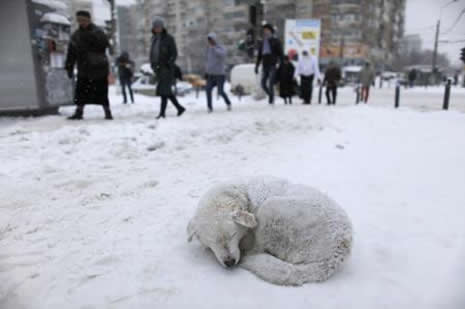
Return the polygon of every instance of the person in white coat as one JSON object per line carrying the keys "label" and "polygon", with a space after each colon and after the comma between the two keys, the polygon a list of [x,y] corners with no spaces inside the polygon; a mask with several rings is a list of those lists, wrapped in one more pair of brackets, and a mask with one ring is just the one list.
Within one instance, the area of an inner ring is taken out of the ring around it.
{"label": "person in white coat", "polygon": [[315,78],[320,80],[320,74],[318,60],[313,56],[308,53],[308,51],[303,51],[302,55],[299,60],[297,68],[296,74],[300,76],[300,83],[302,99],[304,100],[304,104],[311,104],[313,89],[313,82]]}

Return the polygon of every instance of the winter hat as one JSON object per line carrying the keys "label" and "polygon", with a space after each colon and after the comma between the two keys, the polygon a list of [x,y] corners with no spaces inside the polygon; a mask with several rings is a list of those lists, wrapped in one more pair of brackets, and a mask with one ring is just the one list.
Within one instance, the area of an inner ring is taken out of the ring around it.
{"label": "winter hat", "polygon": [[269,29],[273,34],[275,31],[275,30],[272,24],[268,23],[266,23],[261,27],[264,29]]}
{"label": "winter hat", "polygon": [[207,38],[212,40],[216,42],[217,38],[217,37],[216,33],[212,32],[210,32],[207,37]]}
{"label": "winter hat", "polygon": [[91,15],[89,11],[83,10],[78,11],[76,12],[76,16],[79,16],[86,17],[90,19],[91,17]]}
{"label": "winter hat", "polygon": [[152,24],[152,28],[154,28],[159,27],[164,28],[164,23],[165,25],[163,18],[159,17],[155,17],[153,20]]}

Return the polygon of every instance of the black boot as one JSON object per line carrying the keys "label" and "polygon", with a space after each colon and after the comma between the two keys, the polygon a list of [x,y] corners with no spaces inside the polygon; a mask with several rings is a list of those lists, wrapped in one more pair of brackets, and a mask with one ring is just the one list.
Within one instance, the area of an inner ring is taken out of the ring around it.
{"label": "black boot", "polygon": [[66,119],[71,120],[82,120],[83,118],[83,116],[82,115],[74,114]]}
{"label": "black boot", "polygon": [[108,120],[113,120],[112,114],[109,106],[104,105],[103,107],[104,109],[105,115],[105,119]]}
{"label": "black boot", "polygon": [[159,115],[155,118],[158,119],[165,118],[165,114],[167,106],[167,97],[163,96],[161,98],[161,103]]}
{"label": "black boot", "polygon": [[77,106],[77,107],[73,115],[67,118],[69,120],[82,120],[83,118],[83,111],[84,107],[82,106]]}
{"label": "black boot", "polygon": [[185,108],[181,106],[178,110],[177,116],[179,117],[187,110]]}
{"label": "black boot", "polygon": [[179,103],[177,99],[174,95],[173,95],[169,97],[169,99],[173,104],[176,107],[177,111],[177,116],[179,117],[187,110],[180,104]]}

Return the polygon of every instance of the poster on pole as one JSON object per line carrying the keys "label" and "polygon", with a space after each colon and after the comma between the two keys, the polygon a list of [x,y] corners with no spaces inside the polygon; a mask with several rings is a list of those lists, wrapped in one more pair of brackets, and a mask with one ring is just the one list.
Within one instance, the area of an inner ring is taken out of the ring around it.
{"label": "poster on pole", "polygon": [[320,50],[321,25],[321,21],[318,19],[287,19],[285,26],[285,52],[292,60],[296,54],[301,55],[304,50],[307,51],[318,59]]}

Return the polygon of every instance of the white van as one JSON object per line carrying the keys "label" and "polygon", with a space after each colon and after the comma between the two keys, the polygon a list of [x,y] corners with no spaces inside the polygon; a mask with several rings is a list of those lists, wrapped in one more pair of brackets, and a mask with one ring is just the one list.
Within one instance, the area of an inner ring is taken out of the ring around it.
{"label": "white van", "polygon": [[238,86],[242,86],[244,95],[253,95],[255,99],[259,100],[265,97],[264,93],[260,86],[260,74],[255,74],[255,64],[240,64],[233,67],[231,71],[231,90],[234,91]]}
{"label": "white van", "polygon": [[243,87],[244,91],[244,94],[249,95],[255,92],[256,85],[257,81],[256,80],[257,78],[255,72],[255,64],[241,64],[233,67],[231,71],[231,89],[235,89],[239,85]]}

